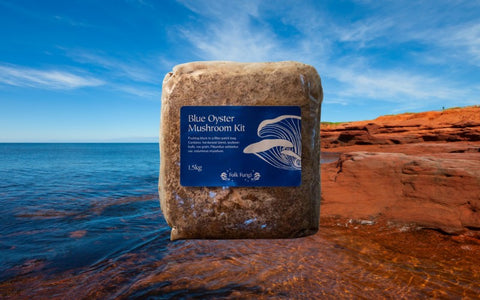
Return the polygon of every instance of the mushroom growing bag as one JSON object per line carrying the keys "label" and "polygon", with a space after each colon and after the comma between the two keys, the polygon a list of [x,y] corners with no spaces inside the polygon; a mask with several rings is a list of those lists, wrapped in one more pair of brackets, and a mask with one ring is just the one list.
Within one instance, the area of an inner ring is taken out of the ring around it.
{"label": "mushroom growing bag", "polygon": [[319,221],[320,189],[320,114],[323,95],[320,78],[313,66],[295,62],[254,63],[215,62],[194,62],[176,66],[163,80],[160,137],[160,162],[159,195],[162,212],[171,229],[171,239],[203,238],[207,239],[236,238],[289,238],[305,236],[317,232]]}

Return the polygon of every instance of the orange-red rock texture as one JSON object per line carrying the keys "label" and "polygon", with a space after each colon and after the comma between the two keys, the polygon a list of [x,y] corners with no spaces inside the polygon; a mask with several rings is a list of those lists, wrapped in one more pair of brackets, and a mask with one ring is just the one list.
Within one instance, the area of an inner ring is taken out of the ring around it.
{"label": "orange-red rock texture", "polygon": [[480,106],[468,107],[412,114],[410,113],[392,116],[384,116],[368,121],[352,122],[334,125],[322,124],[321,132],[322,142],[322,151],[339,153],[339,160],[322,164],[322,192],[321,217],[326,219],[339,217],[368,223],[380,219],[411,226],[435,229],[454,234],[469,233],[480,237]]}

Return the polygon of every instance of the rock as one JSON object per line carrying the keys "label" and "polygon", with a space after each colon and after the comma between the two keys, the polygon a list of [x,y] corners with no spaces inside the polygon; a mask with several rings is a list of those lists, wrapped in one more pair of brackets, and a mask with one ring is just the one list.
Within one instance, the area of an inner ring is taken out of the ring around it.
{"label": "rock", "polygon": [[405,144],[427,142],[447,142],[470,141],[480,141],[480,106],[473,106],[469,107],[450,109],[442,111],[433,111],[413,114],[409,113],[391,116],[383,116],[374,120],[366,121],[352,122],[334,125],[322,124],[321,133],[321,137],[322,149],[334,148],[343,146],[362,145],[388,145]]}
{"label": "rock", "polygon": [[433,228],[449,233],[459,233],[469,230],[480,230],[480,153],[459,153],[423,155],[411,155],[400,153],[363,152],[342,153],[337,162],[327,163],[322,166],[322,190],[321,217],[336,217],[371,220],[380,217],[400,223],[408,224],[413,223],[425,228]]}
{"label": "rock", "polygon": [[382,218],[414,228],[419,227],[431,228],[450,233],[458,233],[466,231],[480,237],[480,106],[467,107],[413,114],[409,113],[392,116],[383,116],[374,120],[335,124],[322,124],[321,132],[323,157],[330,157],[324,162],[330,162],[333,155],[341,155],[337,162],[325,163],[322,167],[322,195],[321,214],[322,218],[337,217],[356,220]]}

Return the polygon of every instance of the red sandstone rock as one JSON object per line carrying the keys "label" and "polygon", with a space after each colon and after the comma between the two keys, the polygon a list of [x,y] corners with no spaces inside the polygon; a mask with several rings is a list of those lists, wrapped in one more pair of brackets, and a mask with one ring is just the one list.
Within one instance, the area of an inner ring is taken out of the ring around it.
{"label": "red sandstone rock", "polygon": [[381,218],[400,223],[441,230],[450,233],[470,232],[480,236],[480,106],[443,111],[380,117],[372,121],[346,123],[338,126],[323,126],[321,131],[323,151],[327,151],[341,153],[339,161],[322,165],[322,193],[321,218],[337,217],[361,220],[369,220]]}
{"label": "red sandstone rock", "polygon": [[471,106],[473,107],[458,108],[441,111],[435,111],[413,114],[409,113],[391,116],[383,116],[374,120],[353,122],[346,123],[335,125],[322,124],[321,133],[321,138],[322,148],[333,148],[341,146],[360,145],[381,145],[414,143],[435,141],[440,142],[473,141],[480,141],[480,106]]}
{"label": "red sandstone rock", "polygon": [[433,156],[417,156],[394,153],[351,152],[341,155],[339,161],[323,165],[322,170],[322,192],[321,217],[340,217],[358,219],[373,219],[381,216],[400,223],[413,223],[423,227],[439,229],[449,233],[459,233],[469,229],[480,230],[480,154],[477,160],[469,159],[456,159],[440,158]]}

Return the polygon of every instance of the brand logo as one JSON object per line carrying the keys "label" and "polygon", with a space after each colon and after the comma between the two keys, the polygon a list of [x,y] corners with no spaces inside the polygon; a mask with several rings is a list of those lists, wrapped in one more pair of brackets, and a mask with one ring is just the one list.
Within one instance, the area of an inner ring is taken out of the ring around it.
{"label": "brand logo", "polygon": [[260,180],[261,176],[260,172],[255,171],[253,170],[249,172],[243,172],[227,170],[228,171],[221,172],[220,174],[220,178],[224,181],[237,180],[239,179],[244,181],[245,182],[254,182]]}

